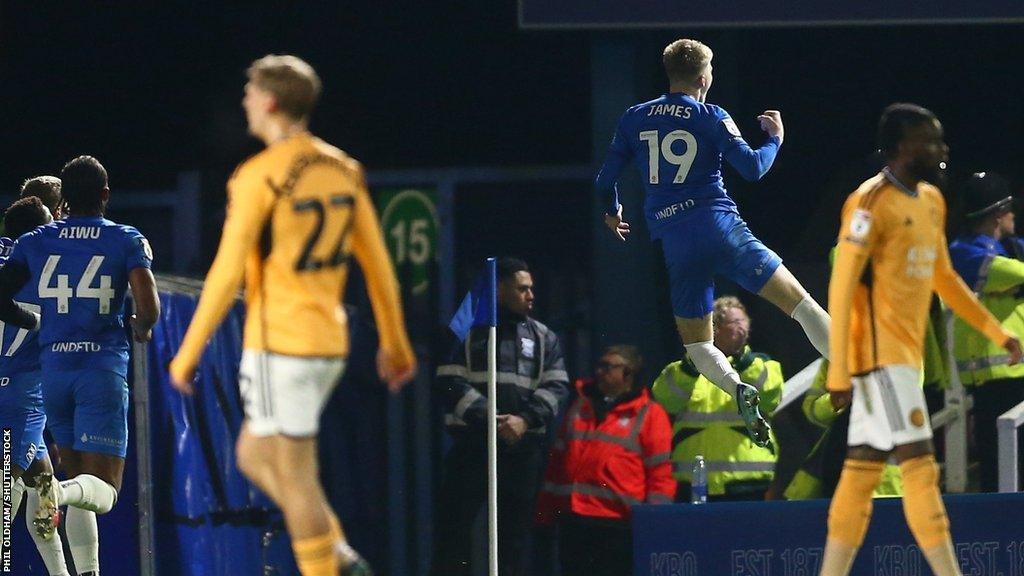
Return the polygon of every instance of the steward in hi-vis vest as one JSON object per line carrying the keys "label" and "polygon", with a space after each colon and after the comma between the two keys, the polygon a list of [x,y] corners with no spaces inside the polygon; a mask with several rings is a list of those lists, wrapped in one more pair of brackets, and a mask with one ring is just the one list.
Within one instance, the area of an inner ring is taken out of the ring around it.
{"label": "steward in hi-vis vest", "polygon": [[[954,268],[968,286],[974,290],[981,302],[1008,332],[1018,335],[1024,333],[1024,248],[1024,241],[1015,235],[1013,200],[1007,180],[993,173],[978,173],[969,178],[961,190],[966,220],[965,233],[952,242],[949,249]],[[996,420],[999,415],[1024,400],[1024,364],[1010,365],[1007,352],[958,318],[954,326],[954,353],[961,382],[971,390],[973,395],[977,456],[981,463],[982,491],[993,492],[998,488],[998,466]]]}
{"label": "steward in hi-vis vest", "polygon": [[[760,447],[749,439],[733,398],[701,375],[689,359],[667,365],[653,386],[654,398],[668,411],[673,423],[672,459],[674,476],[681,483],[677,500],[688,500],[693,463],[697,455],[704,456],[707,468],[708,495],[713,499],[742,500],[763,499],[765,491],[773,479],[778,446],[774,439],[766,447]],[[761,397],[760,409],[767,415],[772,413],[781,400],[783,377],[780,364],[763,354],[753,352],[746,344],[749,335],[750,321],[742,304],[734,296],[716,299],[714,307],[714,344],[726,355],[743,382],[755,386]]]}

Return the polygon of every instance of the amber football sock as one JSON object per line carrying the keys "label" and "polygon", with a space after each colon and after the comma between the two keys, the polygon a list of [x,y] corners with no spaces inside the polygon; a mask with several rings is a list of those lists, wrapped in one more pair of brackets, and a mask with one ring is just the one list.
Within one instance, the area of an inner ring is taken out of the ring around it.
{"label": "amber football sock", "polygon": [[880,462],[848,459],[845,464],[829,510],[828,525],[828,536],[821,575],[826,576],[847,576],[857,552],[862,543],[870,521],[872,510],[872,494],[880,481],[885,462]]}
{"label": "amber football sock", "polygon": [[956,576],[960,574],[954,551],[949,528],[949,522],[939,488],[939,471],[933,455],[930,454],[906,460],[900,464],[905,490],[903,501],[904,512],[909,527],[933,571],[938,576]]}
{"label": "amber football sock", "polygon": [[332,530],[324,534],[294,541],[293,548],[297,564],[302,576],[337,576],[340,566],[335,553],[336,536]]}

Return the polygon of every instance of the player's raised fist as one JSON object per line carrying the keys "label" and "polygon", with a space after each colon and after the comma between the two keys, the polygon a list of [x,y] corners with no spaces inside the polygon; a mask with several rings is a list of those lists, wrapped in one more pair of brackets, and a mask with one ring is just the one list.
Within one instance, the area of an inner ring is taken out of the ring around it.
{"label": "player's raised fist", "polygon": [[780,112],[776,110],[767,110],[757,117],[760,124],[761,128],[771,136],[777,136],[781,141],[784,137],[784,128]]}

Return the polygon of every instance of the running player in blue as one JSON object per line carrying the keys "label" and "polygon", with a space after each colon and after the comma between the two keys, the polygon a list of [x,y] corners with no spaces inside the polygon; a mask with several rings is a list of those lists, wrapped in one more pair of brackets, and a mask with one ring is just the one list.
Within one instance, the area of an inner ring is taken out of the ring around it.
{"label": "running player in blue", "polygon": [[[46,538],[37,533],[33,522],[39,508],[39,496],[36,489],[39,474],[52,474],[53,468],[43,440],[43,431],[46,420],[43,408],[39,354],[38,333],[14,326],[0,324],[0,426],[12,432],[11,444],[13,449],[12,476],[14,483],[12,493],[12,508],[16,513],[24,495],[26,499],[26,525],[50,576],[69,576],[59,538]],[[5,211],[3,223],[6,236],[0,238],[0,264],[5,263],[14,246],[15,239],[37,227],[52,222],[51,213],[38,196],[29,195],[15,202]],[[25,287],[16,296],[18,302],[30,310],[39,311],[39,301],[32,287]],[[60,180],[50,177],[48,188],[60,198]]]}
{"label": "running player in blue", "polygon": [[[137,312],[130,319],[136,341],[147,342],[159,314],[159,301],[150,267],[153,257],[147,241],[135,228],[116,224],[102,217],[110,195],[106,170],[95,158],[84,156],[68,161],[61,173],[63,195],[69,209],[69,218],[36,229],[19,238],[6,264],[0,270],[0,320],[28,329],[39,329],[43,396],[48,428],[52,433],[69,480],[57,483],[50,474],[40,474],[40,509],[35,527],[43,535],[53,534],[56,505],[69,505],[65,523],[68,541],[79,575],[99,574],[96,516],[112,509],[121,485],[127,444],[127,375],[129,344],[124,327],[124,298],[130,284]],[[41,307],[41,315],[16,304],[12,298],[26,285],[35,292]]]}
{"label": "running player in blue", "polygon": [[670,92],[658,98],[629,108],[621,119],[596,182],[597,191],[607,196],[605,224],[623,241],[631,228],[624,220],[616,186],[621,170],[633,161],[645,180],[645,214],[652,238],[661,240],[671,285],[671,297],[677,328],[689,357],[701,373],[717,386],[736,397],[738,408],[755,443],[766,445],[769,427],[757,408],[759,397],[755,387],[742,383],[726,357],[713,346],[712,311],[715,275],[727,276],[745,289],[770,301],[800,323],[812,344],[827,359],[829,317],[781,262],[781,258],[752,235],[722,183],[721,166],[723,157],[748,181],[759,180],[770,168],[783,141],[784,129],[779,111],[768,110],[757,118],[770,137],[758,151],[750,148],[726,110],[704,101],[712,83],[712,50],[696,40],[682,39],[667,45],[662,59],[670,82]]}

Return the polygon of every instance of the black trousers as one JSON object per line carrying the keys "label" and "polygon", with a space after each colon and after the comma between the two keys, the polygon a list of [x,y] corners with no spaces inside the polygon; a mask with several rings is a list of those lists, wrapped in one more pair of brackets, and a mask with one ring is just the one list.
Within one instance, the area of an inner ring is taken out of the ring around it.
{"label": "black trousers", "polygon": [[[982,385],[973,387],[974,407],[973,406],[975,443],[981,471],[981,491],[986,492],[998,492],[998,437],[996,422],[1000,415],[1024,400],[1024,379],[1002,379],[987,382]],[[1024,427],[1018,429],[1018,444],[1024,447]]]}
{"label": "black trousers", "polygon": [[[473,525],[479,513],[486,508],[487,492],[487,470],[486,447],[476,443],[456,442],[445,459],[443,477],[435,511],[435,544],[431,575],[436,576],[469,576],[471,572]],[[546,449],[538,440],[524,439],[515,451],[498,450],[498,546],[500,576],[525,576],[524,567],[527,562],[526,545],[534,520],[536,496],[546,460]]]}
{"label": "black trousers", "polygon": [[562,576],[631,576],[633,572],[633,547],[631,526],[628,521],[611,521],[606,519],[571,516],[562,517],[559,524],[560,540],[560,549],[559,554]]}

